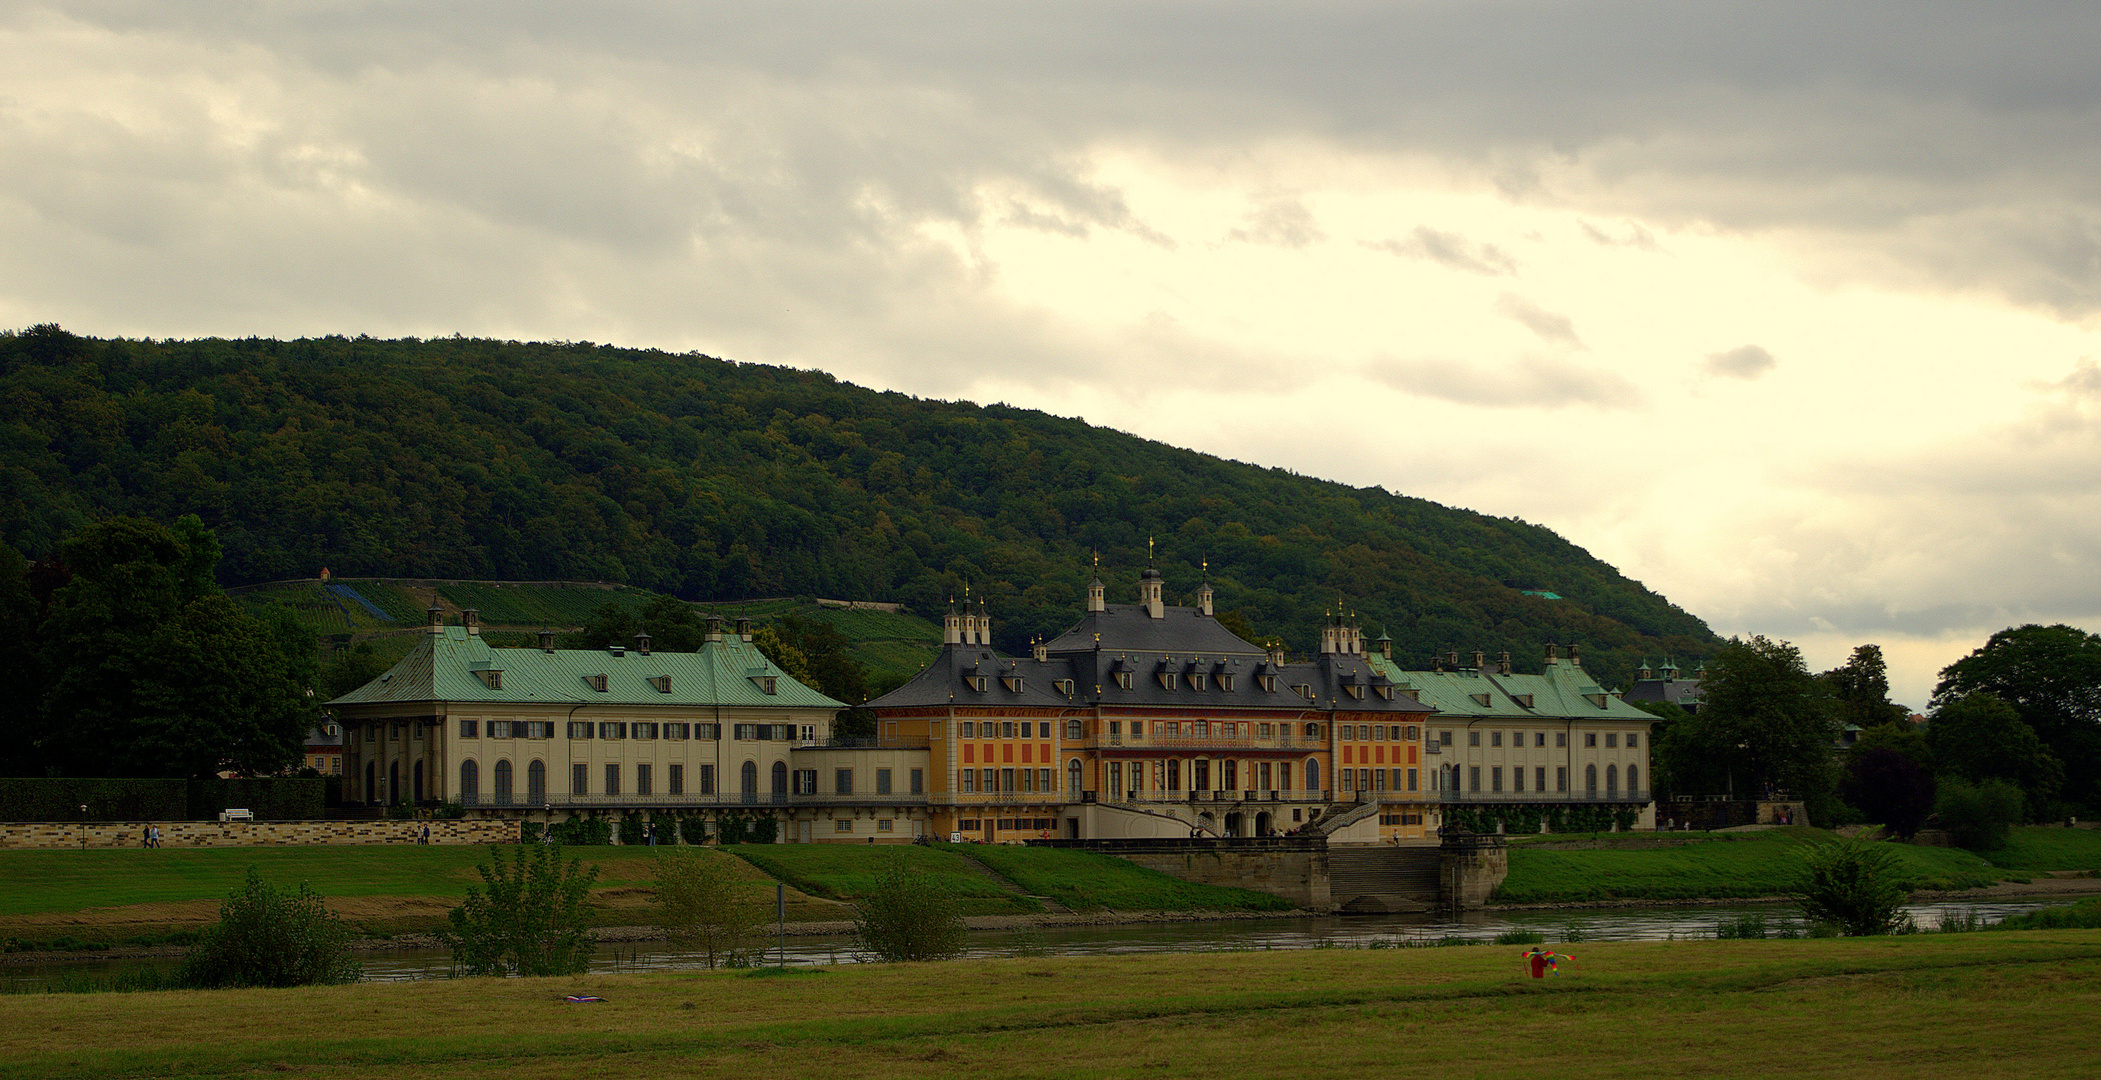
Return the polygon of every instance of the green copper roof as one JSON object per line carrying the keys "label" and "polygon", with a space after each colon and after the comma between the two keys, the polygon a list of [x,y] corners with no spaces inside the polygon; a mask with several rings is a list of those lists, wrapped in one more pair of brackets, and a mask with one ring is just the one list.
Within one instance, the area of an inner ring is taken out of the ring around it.
{"label": "green copper roof", "polygon": [[1618,720],[1652,722],[1656,717],[1603,690],[1580,666],[1565,660],[1547,666],[1541,674],[1503,674],[1492,671],[1400,671],[1386,658],[1373,653],[1368,659],[1399,686],[1418,690],[1420,702],[1435,707],[1440,713],[1458,717],[1502,717],[1536,719]]}
{"label": "green copper roof", "polygon": [[[550,652],[535,648],[494,648],[462,627],[444,627],[442,633],[430,634],[388,672],[327,704],[344,705],[414,702],[481,702],[839,708],[847,707],[788,676],[751,644],[732,634],[693,653],[558,649]],[[492,688],[487,672],[501,673]],[[603,675],[605,690],[596,690],[597,677]]]}

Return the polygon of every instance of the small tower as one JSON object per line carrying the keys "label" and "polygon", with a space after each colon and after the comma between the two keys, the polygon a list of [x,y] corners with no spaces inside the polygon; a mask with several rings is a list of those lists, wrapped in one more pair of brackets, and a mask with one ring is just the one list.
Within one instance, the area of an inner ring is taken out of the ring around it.
{"label": "small tower", "polygon": [[1105,586],[1099,575],[1099,556],[1098,551],[1093,554],[1094,574],[1087,588],[1087,599],[1086,610],[1091,613],[1106,612]]}
{"label": "small tower", "polygon": [[1203,580],[1197,592],[1197,605],[1202,615],[1209,617],[1214,616],[1214,593],[1208,582],[1208,557],[1202,561],[1203,575]]}
{"label": "small tower", "polygon": [[442,609],[433,601],[432,605],[426,610],[428,632],[433,635],[441,635],[444,631],[444,615]]}
{"label": "small tower", "polygon": [[642,656],[650,656],[652,637],[647,633],[645,628],[634,634],[635,651]]}
{"label": "small tower", "polygon": [[482,633],[478,609],[467,608],[462,610],[462,622],[469,636],[478,636]]}
{"label": "small tower", "polygon": [[543,626],[536,634],[539,648],[545,653],[555,653],[555,631]]}
{"label": "small tower", "polygon": [[961,618],[954,605],[953,595],[950,599],[950,607],[944,618],[944,634],[943,639],[944,645],[958,645],[962,644],[961,625]]}
{"label": "small tower", "polygon": [[1148,538],[1148,567],[1141,575],[1139,587],[1139,599],[1150,617],[1157,620],[1164,618],[1163,577],[1153,564],[1153,538]]}

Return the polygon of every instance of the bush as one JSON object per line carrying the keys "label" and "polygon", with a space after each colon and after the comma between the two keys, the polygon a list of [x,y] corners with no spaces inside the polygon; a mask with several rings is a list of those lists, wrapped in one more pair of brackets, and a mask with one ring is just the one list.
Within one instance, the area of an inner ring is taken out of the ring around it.
{"label": "bush", "polygon": [[2022,817],[2025,799],[2019,789],[2005,779],[1991,778],[1975,784],[1957,778],[1947,778],[1941,784],[1935,806],[1936,814],[1957,845],[1972,851],[1995,851],[2007,847],[2011,838],[2011,825]]}
{"label": "bush", "polygon": [[2075,904],[2049,907],[2008,916],[1996,925],[1996,929],[2008,930],[2059,929],[2101,929],[2101,900],[2086,900]]}
{"label": "bush", "polygon": [[707,824],[705,818],[697,814],[677,816],[677,827],[680,840],[683,844],[698,846],[706,843],[707,835]]}
{"label": "bush", "polygon": [[595,865],[586,871],[576,859],[564,866],[558,845],[513,846],[508,860],[502,848],[491,847],[491,862],[476,867],[487,889],[469,886],[465,901],[449,913],[449,926],[437,935],[452,949],[455,965],[468,974],[538,976],[582,973],[588,967],[590,951],[588,891],[599,873]]}
{"label": "bush", "polygon": [[221,810],[232,808],[250,809],[257,820],[311,820],[325,817],[326,781],[318,777],[262,777],[229,779],[208,777],[189,779],[186,800],[189,817],[193,820],[215,820]]}
{"label": "bush", "polygon": [[1854,841],[1812,844],[1804,856],[1804,875],[1792,893],[1805,916],[1815,925],[1832,927],[1851,937],[1892,933],[1902,928],[1905,921],[1900,909],[1906,895],[1895,879],[1894,855],[1885,847]]}
{"label": "bush", "polygon": [[931,876],[913,873],[903,855],[893,858],[872,889],[864,893],[855,905],[854,936],[861,946],[884,962],[909,962],[948,959],[962,952],[965,926],[954,895]]}
{"label": "bush", "polygon": [[550,824],[545,831],[555,844],[570,846],[603,846],[611,843],[611,823],[603,818],[586,818],[578,816],[572,816],[562,822]]}
{"label": "bush", "polygon": [[259,986],[279,987],[350,982],[360,977],[362,969],[349,953],[350,932],[339,917],[324,908],[322,897],[302,882],[294,893],[269,887],[252,868],[244,884],[221,905],[219,922],[201,932],[184,961],[176,978],[182,985],[201,987]]}
{"label": "bush", "polygon": [[738,861],[728,854],[694,852],[675,848],[658,856],[653,901],[656,906],[654,922],[676,950],[702,954],[708,968],[748,966],[754,955],[765,948],[761,932],[769,913],[757,883],[737,874]]}

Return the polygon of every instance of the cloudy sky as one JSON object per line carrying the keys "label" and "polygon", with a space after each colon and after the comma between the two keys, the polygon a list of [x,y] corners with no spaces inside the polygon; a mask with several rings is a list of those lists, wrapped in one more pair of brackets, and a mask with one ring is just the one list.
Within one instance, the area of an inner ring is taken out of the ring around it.
{"label": "cloudy sky", "polygon": [[2090,4],[1568,3],[768,3],[152,2],[0,5],[0,326],[52,321],[95,335],[453,334],[614,342],[828,370],[857,383],[928,396],[1021,404],[1236,458],[1546,524],[1728,632],[1794,639],[1820,668],[1871,640],[1889,652],[1898,700],[1922,706],[1936,670],[2005,625],[2041,619],[2101,629],[2101,63],[2101,10]]}

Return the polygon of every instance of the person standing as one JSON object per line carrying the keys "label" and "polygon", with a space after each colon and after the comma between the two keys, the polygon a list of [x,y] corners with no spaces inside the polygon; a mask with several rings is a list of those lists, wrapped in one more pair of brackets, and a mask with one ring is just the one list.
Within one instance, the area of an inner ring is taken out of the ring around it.
{"label": "person standing", "polygon": [[152,825],[149,823],[142,827],[142,848],[150,848],[152,845]]}

